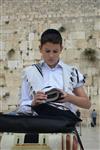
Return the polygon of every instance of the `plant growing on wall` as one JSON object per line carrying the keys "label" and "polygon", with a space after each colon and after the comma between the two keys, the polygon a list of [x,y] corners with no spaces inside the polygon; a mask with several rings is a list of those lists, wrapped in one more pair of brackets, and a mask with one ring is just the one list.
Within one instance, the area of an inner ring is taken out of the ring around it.
{"label": "plant growing on wall", "polygon": [[66,31],[65,27],[61,26],[58,30],[60,31],[58,32],[65,32]]}
{"label": "plant growing on wall", "polygon": [[9,69],[8,66],[4,66],[4,70],[8,70]]}
{"label": "plant growing on wall", "polygon": [[18,41],[19,45],[21,42],[22,41]]}
{"label": "plant growing on wall", "polygon": [[17,31],[14,31],[14,34],[17,34]]}
{"label": "plant growing on wall", "polygon": [[12,49],[10,49],[8,53],[8,57],[12,57],[15,53],[15,51],[12,47]]}
{"label": "plant growing on wall", "polygon": [[87,42],[89,42],[89,40],[93,39],[93,35],[91,34],[92,35],[88,36]]}
{"label": "plant growing on wall", "polygon": [[9,97],[10,95],[9,91],[8,93],[7,91],[5,94],[6,97]]}
{"label": "plant growing on wall", "polygon": [[13,70],[10,70],[10,73],[13,73]]}
{"label": "plant growing on wall", "polygon": [[29,56],[29,52],[27,52],[26,55]]}
{"label": "plant growing on wall", "polygon": [[1,86],[0,84],[0,87],[4,88],[5,87],[3,83]]}
{"label": "plant growing on wall", "polygon": [[9,21],[5,21],[5,24],[9,24]]}
{"label": "plant growing on wall", "polygon": [[91,48],[85,48],[84,53],[85,57],[90,61],[96,61],[96,50]]}
{"label": "plant growing on wall", "polygon": [[22,55],[22,53],[24,52],[20,51],[20,55]]}

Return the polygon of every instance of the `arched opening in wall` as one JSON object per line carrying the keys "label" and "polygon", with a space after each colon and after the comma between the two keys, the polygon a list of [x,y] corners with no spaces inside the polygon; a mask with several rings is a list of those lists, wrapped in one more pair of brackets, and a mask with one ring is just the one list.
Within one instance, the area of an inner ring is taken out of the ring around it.
{"label": "arched opening in wall", "polygon": [[15,55],[15,50],[13,48],[9,50],[7,54],[9,60],[10,60],[14,59]]}

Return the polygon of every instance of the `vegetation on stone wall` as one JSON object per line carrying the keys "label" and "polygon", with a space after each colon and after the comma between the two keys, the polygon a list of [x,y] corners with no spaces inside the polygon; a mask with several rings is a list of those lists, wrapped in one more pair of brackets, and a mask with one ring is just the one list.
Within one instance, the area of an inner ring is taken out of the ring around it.
{"label": "vegetation on stone wall", "polygon": [[8,92],[6,92],[3,96],[4,99],[10,96],[10,93]]}
{"label": "vegetation on stone wall", "polygon": [[58,29],[59,31],[60,32],[65,32],[66,30],[64,26],[62,26]]}
{"label": "vegetation on stone wall", "polygon": [[87,42],[89,42],[89,40],[93,39],[93,35],[92,34],[88,36]]}
{"label": "vegetation on stone wall", "polygon": [[8,53],[8,57],[10,58],[15,54],[15,50],[13,48],[9,50]]}
{"label": "vegetation on stone wall", "polygon": [[9,69],[8,66],[4,66],[4,70],[8,70]]}
{"label": "vegetation on stone wall", "polygon": [[9,24],[9,21],[5,21],[5,24]]}
{"label": "vegetation on stone wall", "polygon": [[85,48],[83,53],[86,58],[90,61],[92,62],[96,61],[96,50],[91,48]]}

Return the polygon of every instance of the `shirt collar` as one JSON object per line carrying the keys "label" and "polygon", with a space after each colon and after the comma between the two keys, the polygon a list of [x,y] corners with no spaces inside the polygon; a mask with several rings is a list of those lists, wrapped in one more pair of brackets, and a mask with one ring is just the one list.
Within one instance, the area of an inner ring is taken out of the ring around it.
{"label": "shirt collar", "polygon": [[[63,63],[60,59],[58,63],[54,68],[60,67],[63,68]],[[44,62],[46,61],[42,60],[38,63],[40,63],[41,67],[45,65],[49,66]]]}

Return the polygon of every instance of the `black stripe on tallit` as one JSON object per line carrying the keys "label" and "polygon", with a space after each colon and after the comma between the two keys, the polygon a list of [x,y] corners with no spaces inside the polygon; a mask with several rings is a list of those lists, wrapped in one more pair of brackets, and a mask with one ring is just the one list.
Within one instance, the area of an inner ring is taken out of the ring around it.
{"label": "black stripe on tallit", "polygon": [[42,76],[43,78],[42,70],[39,64],[34,64],[35,66]]}
{"label": "black stripe on tallit", "polygon": [[77,83],[79,83],[79,77],[77,69],[75,69],[77,77]]}

